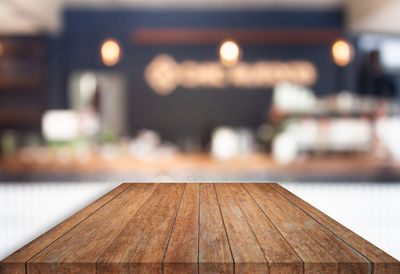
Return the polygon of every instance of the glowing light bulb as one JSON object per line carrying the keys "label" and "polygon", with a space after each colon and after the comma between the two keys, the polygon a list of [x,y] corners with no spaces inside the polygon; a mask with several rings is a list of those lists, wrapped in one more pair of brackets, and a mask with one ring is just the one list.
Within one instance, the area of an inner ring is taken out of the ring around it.
{"label": "glowing light bulb", "polygon": [[332,46],[332,55],[335,63],[339,66],[347,66],[350,62],[352,58],[353,52],[353,51],[352,47],[350,43],[344,40],[337,40]]}
{"label": "glowing light bulb", "polygon": [[237,64],[239,58],[240,52],[239,46],[233,41],[226,41],[222,43],[222,44],[219,51],[220,55],[220,59],[223,65],[228,66],[232,66],[236,64]]}
{"label": "glowing light bulb", "polygon": [[101,47],[101,55],[103,63],[107,66],[113,66],[119,62],[120,58],[120,52],[121,52],[119,44],[114,40],[109,39],[109,40],[104,41]]}

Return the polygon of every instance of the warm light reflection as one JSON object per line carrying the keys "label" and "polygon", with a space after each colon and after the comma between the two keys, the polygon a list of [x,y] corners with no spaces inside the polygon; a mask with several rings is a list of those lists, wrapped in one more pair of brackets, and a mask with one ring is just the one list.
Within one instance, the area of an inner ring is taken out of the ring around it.
{"label": "warm light reflection", "polygon": [[2,56],[4,52],[4,47],[2,43],[0,41],[0,56]]}
{"label": "warm light reflection", "polygon": [[350,63],[352,56],[352,47],[350,43],[344,40],[338,40],[333,44],[332,49],[332,53],[334,61],[338,66],[346,66]]}
{"label": "warm light reflection", "polygon": [[191,60],[184,60],[178,63],[171,55],[162,54],[155,57],[146,68],[145,73],[145,78],[150,87],[157,93],[161,95],[167,95],[171,93],[179,86],[186,88],[215,88],[219,89],[231,86],[249,88],[258,88],[271,87],[282,82],[288,82],[303,86],[312,86],[316,81],[318,77],[318,72],[315,66],[311,62],[303,60],[284,61],[267,61],[261,60],[254,63],[244,62],[240,62],[234,67],[224,68],[220,62],[199,62]]}
{"label": "warm light reflection", "polygon": [[223,65],[228,66],[232,66],[236,64],[237,64],[239,57],[240,51],[239,47],[235,42],[231,41],[226,41],[221,44],[220,51],[219,50],[220,55],[220,59]]}
{"label": "warm light reflection", "polygon": [[101,55],[103,63],[107,66],[112,66],[118,63],[120,59],[120,47],[118,43],[114,40],[107,40],[102,44],[101,49]]}
{"label": "warm light reflection", "polygon": [[145,78],[147,82],[148,82],[155,92],[161,95],[165,95],[169,94],[174,91],[178,84],[177,81],[175,72],[178,64],[171,56],[165,54],[161,54],[155,58],[147,67],[145,71]]}

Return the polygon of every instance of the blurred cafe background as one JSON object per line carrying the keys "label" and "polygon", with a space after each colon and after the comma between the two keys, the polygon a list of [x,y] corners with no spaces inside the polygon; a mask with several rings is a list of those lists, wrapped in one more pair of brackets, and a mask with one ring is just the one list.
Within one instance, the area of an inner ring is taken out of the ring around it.
{"label": "blurred cafe background", "polygon": [[[4,244],[3,257],[49,226],[55,224],[100,194],[125,181],[158,182],[191,181],[278,181],[365,237],[400,258],[400,240],[398,236],[400,214],[396,202],[400,193],[400,2],[396,0],[249,0],[245,1],[213,0],[51,0],[0,0],[0,182],[0,232]],[[13,204],[20,206],[19,215],[12,211]]]}

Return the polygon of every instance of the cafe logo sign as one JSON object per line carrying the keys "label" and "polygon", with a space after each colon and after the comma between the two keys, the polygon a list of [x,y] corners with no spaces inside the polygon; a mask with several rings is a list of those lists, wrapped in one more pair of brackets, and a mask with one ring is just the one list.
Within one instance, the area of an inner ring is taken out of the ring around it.
{"label": "cafe logo sign", "polygon": [[215,88],[222,89],[230,86],[244,88],[264,88],[271,87],[281,82],[289,82],[304,86],[311,86],[317,81],[317,69],[311,62],[302,60],[285,62],[279,61],[259,61],[252,63],[244,62],[240,62],[233,67],[226,68],[220,62],[198,62],[190,60],[185,60],[179,63],[170,55],[162,54],[155,57],[145,69],[145,79],[149,86],[157,93],[161,95],[167,95],[173,92],[177,87],[192,88]]}

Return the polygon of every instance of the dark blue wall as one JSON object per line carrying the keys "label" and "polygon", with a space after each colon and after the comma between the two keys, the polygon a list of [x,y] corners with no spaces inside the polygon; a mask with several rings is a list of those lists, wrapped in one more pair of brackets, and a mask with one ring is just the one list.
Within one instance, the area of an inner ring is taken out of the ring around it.
{"label": "dark blue wall", "polygon": [[[144,68],[155,56],[161,53],[171,54],[176,60],[190,59],[200,61],[217,59],[218,45],[204,46],[143,46],[135,45],[132,39],[132,33],[136,28],[147,27],[185,27],[202,28],[281,29],[283,32],[288,29],[342,29],[343,25],[342,11],[289,11],[277,10],[253,11],[161,10],[66,10],[64,30],[60,37],[53,39],[54,57],[62,65],[54,69],[51,86],[52,92],[50,103],[52,107],[67,107],[66,80],[71,72],[84,69],[121,71],[129,80],[127,101],[129,130],[132,134],[143,127],[157,130],[167,139],[176,140],[186,136],[202,136],[209,128],[220,125],[245,126],[255,128],[264,121],[270,104],[271,90],[254,90],[231,88],[224,90],[203,89],[190,91],[179,88],[169,96],[157,96],[146,84],[143,77]],[[293,45],[242,45],[244,61],[266,60],[280,60],[303,59],[313,62],[318,67],[319,77],[314,87],[318,94],[325,94],[337,91],[337,69],[330,56],[330,43],[325,44]],[[99,56],[99,46],[102,41],[110,36],[120,42],[123,52],[123,59],[113,68],[104,67]]]}

